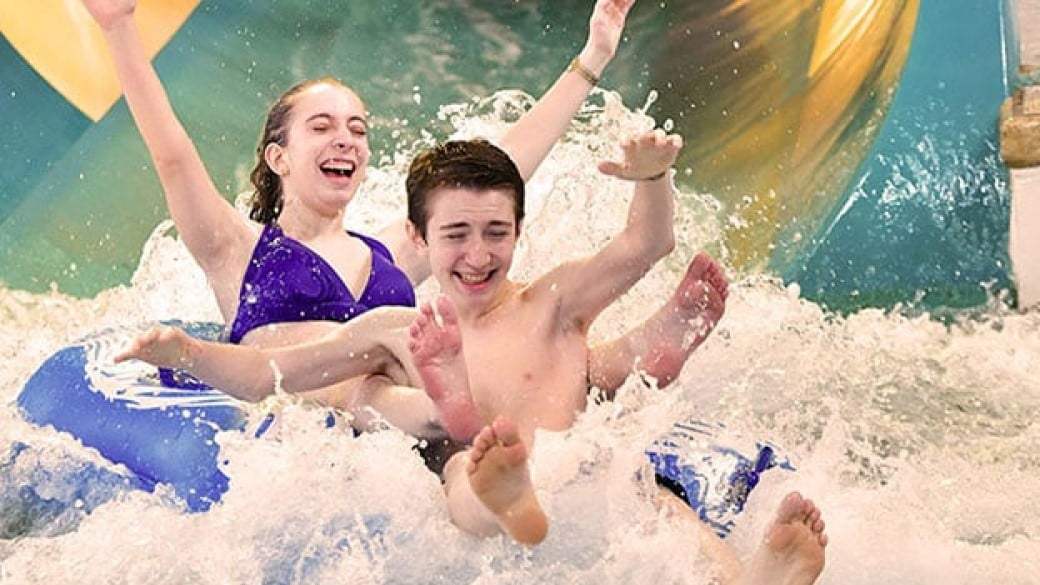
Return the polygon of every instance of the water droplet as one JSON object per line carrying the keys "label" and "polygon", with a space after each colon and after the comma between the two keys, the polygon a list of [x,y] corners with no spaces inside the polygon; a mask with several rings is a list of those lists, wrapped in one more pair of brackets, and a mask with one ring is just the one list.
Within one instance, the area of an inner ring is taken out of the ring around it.
{"label": "water droplet", "polygon": [[646,101],[641,111],[644,112],[648,111],[651,105],[656,102],[659,97],[659,94],[657,90],[650,90],[647,95]]}

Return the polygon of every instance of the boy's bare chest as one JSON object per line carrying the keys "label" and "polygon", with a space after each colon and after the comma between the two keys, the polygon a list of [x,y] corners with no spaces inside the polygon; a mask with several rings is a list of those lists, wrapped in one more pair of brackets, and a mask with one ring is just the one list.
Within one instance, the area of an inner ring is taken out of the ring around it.
{"label": "boy's bare chest", "polygon": [[524,329],[512,327],[482,331],[465,337],[464,349],[470,376],[471,394],[482,413],[489,421],[496,415],[503,414],[514,418],[521,426],[530,427],[560,428],[571,424],[575,412],[584,408],[587,389],[587,351],[584,338],[576,335],[564,335],[536,325]]}

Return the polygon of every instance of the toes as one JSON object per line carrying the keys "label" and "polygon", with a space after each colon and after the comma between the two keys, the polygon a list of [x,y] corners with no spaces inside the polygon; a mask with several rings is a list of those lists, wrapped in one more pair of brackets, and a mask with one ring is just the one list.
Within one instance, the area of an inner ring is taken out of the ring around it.
{"label": "toes", "polygon": [[486,426],[481,430],[473,440],[473,448],[476,449],[486,450],[496,442],[496,437],[494,429],[490,426]]}
{"label": "toes", "polygon": [[499,415],[493,422],[491,426],[495,438],[505,446],[509,446],[519,442],[519,432],[516,423],[509,419]]}
{"label": "toes", "polygon": [[454,305],[446,295],[440,295],[437,299],[437,311],[441,318],[442,323],[449,325],[457,323],[458,320]]}
{"label": "toes", "polygon": [[809,525],[813,522],[813,516],[814,512],[818,511],[811,499],[805,499],[803,503],[803,522]]}
{"label": "toes", "polygon": [[711,258],[706,253],[702,252],[696,255],[689,265],[687,273],[688,275],[703,279],[704,276],[710,268],[711,264]]}

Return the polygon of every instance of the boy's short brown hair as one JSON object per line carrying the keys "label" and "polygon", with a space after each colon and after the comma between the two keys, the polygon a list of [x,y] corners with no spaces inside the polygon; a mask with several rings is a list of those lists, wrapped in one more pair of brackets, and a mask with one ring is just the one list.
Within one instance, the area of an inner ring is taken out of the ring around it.
{"label": "boy's short brown hair", "polygon": [[429,196],[440,187],[462,188],[483,191],[497,189],[513,192],[515,218],[518,228],[524,216],[524,182],[514,162],[503,150],[483,139],[449,141],[423,151],[414,158],[409,168],[406,184],[408,199],[408,218],[425,241],[427,234]]}

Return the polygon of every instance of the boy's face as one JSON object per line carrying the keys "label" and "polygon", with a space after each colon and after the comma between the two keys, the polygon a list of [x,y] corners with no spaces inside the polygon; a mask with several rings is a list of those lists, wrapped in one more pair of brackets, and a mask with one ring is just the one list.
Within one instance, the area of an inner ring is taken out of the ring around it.
{"label": "boy's face", "polygon": [[479,191],[465,188],[441,187],[430,195],[428,207],[427,243],[432,274],[460,312],[479,313],[493,305],[510,269],[519,231],[515,218],[515,203],[510,191],[498,189]]}

